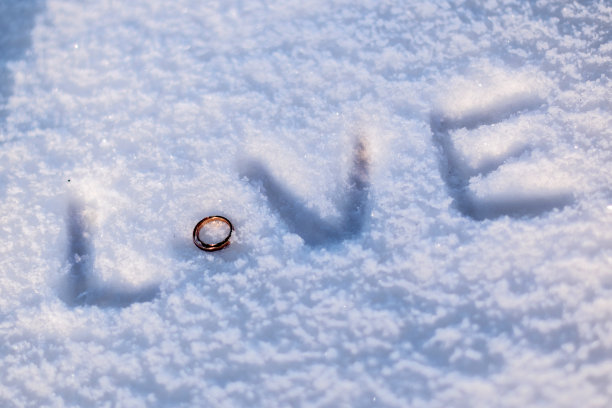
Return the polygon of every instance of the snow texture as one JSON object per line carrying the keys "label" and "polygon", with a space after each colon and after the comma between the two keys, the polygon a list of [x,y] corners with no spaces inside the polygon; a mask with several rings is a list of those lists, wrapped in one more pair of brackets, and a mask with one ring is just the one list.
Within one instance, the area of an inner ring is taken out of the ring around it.
{"label": "snow texture", "polygon": [[[349,407],[610,407],[612,402],[612,7],[609,1],[508,0],[404,1],[318,1],[0,0],[0,405],[4,407],[78,406]],[[229,248],[213,253],[200,252],[191,241],[192,228],[203,216],[228,216],[235,228]]]}

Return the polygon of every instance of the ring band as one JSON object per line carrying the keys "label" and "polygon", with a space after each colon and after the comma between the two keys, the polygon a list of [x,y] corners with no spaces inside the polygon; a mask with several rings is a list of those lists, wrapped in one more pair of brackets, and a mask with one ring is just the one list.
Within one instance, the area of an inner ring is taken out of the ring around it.
{"label": "ring band", "polygon": [[[220,250],[228,246],[230,243],[229,239],[233,230],[233,227],[230,221],[226,218],[222,216],[209,216],[199,221],[196,225],[193,231],[193,241],[196,246],[200,249],[204,251],[210,252]],[[221,241],[217,243],[213,244],[208,244],[200,240],[199,233],[202,227],[213,221],[219,221],[223,222],[229,226],[229,232],[227,236]]]}

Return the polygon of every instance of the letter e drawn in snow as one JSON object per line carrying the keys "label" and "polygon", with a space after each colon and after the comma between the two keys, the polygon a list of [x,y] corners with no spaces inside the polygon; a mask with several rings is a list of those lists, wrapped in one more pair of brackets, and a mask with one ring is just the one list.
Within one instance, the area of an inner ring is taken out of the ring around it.
{"label": "letter e drawn in snow", "polygon": [[[523,185],[497,194],[479,193],[474,190],[474,182],[490,181],[492,173],[501,169],[511,159],[516,159],[514,164],[521,164],[522,157],[531,150],[528,144],[514,149],[508,149],[504,154],[487,157],[477,166],[470,165],[465,156],[458,147],[453,136],[460,130],[474,134],[480,128],[489,125],[503,124],[507,119],[518,114],[537,109],[543,104],[542,100],[528,94],[521,98],[516,96],[509,102],[492,104],[489,108],[480,110],[476,109],[457,117],[450,117],[441,112],[431,113],[430,122],[433,141],[439,152],[439,170],[450,194],[454,200],[454,206],[462,215],[477,220],[494,219],[502,216],[521,217],[529,217],[538,216],[554,209],[559,209],[574,202],[574,195],[566,189],[552,188],[528,189]],[[524,176],[518,180],[523,183],[529,181],[529,177]],[[491,125],[491,131],[495,132],[495,127]],[[533,178],[541,175],[532,173]]]}

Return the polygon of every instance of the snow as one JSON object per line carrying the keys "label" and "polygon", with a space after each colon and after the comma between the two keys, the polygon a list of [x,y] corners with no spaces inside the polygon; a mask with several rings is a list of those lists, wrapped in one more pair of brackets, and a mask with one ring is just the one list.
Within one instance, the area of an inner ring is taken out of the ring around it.
{"label": "snow", "polygon": [[[612,7],[605,1],[579,2],[492,0],[480,4],[470,1],[256,1],[242,2],[156,1],[0,0],[0,373],[0,406],[381,406],[388,407],[495,406],[608,407],[612,401],[612,99],[610,82]],[[229,248],[209,254],[199,250],[191,243],[194,224],[210,214],[228,217],[234,227]]]}

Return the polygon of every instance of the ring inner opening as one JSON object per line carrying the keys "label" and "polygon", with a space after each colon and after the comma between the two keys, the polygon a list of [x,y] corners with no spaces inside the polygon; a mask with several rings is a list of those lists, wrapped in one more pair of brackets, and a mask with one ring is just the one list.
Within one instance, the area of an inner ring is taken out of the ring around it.
{"label": "ring inner opening", "polygon": [[199,240],[207,244],[213,245],[222,241],[228,236],[230,232],[230,228],[228,224],[222,221],[214,220],[202,226],[198,234]]}

